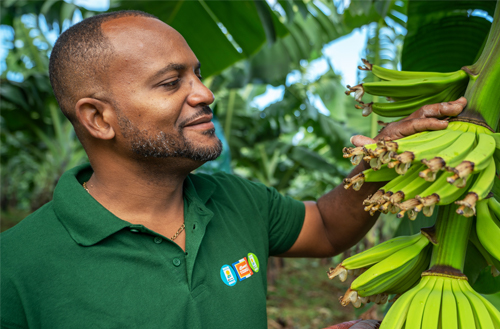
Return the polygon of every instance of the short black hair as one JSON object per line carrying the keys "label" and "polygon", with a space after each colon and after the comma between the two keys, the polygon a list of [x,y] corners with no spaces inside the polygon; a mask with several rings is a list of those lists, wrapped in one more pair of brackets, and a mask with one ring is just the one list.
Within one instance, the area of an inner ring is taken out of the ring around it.
{"label": "short black hair", "polygon": [[108,67],[113,53],[113,47],[102,31],[101,26],[104,22],[128,16],[138,16],[159,19],[155,16],[141,11],[131,10],[125,10],[100,14],[85,19],[69,28],[59,36],[51,52],[49,66],[49,77],[56,98],[62,111],[69,120],[74,124],[76,123],[73,108],[79,98],[96,96],[103,92],[101,79],[102,75]]}

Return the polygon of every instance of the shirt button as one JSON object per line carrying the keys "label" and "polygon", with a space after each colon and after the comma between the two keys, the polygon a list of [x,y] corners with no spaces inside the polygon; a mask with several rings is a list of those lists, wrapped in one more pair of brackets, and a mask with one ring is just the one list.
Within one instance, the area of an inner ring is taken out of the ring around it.
{"label": "shirt button", "polygon": [[180,266],[181,262],[180,259],[176,258],[174,258],[173,261],[173,265],[177,267]]}
{"label": "shirt button", "polygon": [[133,229],[135,228],[129,230],[134,233],[139,233],[139,230],[137,229]]}
{"label": "shirt button", "polygon": [[152,240],[154,240],[154,243],[158,244],[162,243],[163,239],[162,238],[157,236],[158,237],[156,237]]}

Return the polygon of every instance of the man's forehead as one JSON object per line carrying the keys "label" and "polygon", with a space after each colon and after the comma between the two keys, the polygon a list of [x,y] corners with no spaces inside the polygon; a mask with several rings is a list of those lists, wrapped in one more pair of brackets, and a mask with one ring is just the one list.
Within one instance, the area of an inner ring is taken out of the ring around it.
{"label": "man's forehead", "polygon": [[127,67],[134,70],[140,67],[156,70],[171,62],[185,64],[192,63],[197,63],[196,58],[182,36],[176,30],[159,20],[153,18],[136,16],[124,17],[106,22],[102,26],[103,32],[113,46],[115,62],[111,65],[121,71]]}
{"label": "man's forehead", "polygon": [[174,29],[160,20],[151,17],[135,16],[126,16],[104,22],[101,27],[104,34],[114,45],[119,44],[123,44],[123,41],[129,40],[132,41],[146,41],[150,40],[153,41],[160,37],[174,41],[184,41],[183,37]]}

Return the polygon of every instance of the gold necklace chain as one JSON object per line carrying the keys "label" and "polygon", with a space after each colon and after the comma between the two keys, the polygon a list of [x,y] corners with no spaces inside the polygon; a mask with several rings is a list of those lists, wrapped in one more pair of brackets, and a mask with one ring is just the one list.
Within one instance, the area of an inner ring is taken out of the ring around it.
{"label": "gold necklace chain", "polygon": [[[185,227],[185,223],[183,223],[179,229],[177,231],[174,236],[170,238],[170,240],[174,240],[184,231]],[[87,186],[87,182],[84,182],[82,185],[85,190],[90,194],[89,190]]]}
{"label": "gold necklace chain", "polygon": [[177,230],[176,234],[171,238],[170,238],[172,241],[176,239],[183,230],[184,232],[185,227],[185,223],[183,223],[181,227]]}

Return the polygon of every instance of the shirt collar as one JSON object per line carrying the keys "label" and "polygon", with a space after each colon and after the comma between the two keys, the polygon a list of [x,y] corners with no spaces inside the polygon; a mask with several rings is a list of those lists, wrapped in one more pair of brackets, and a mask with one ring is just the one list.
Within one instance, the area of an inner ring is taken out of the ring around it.
{"label": "shirt collar", "polygon": [[193,174],[189,174],[184,183],[184,195],[191,199],[198,201],[202,204],[206,204],[214,192],[216,188],[216,186],[209,177],[203,177],[207,175]]}
{"label": "shirt collar", "polygon": [[[83,188],[82,184],[90,178],[93,172],[90,164],[85,164],[69,170],[62,175],[55,189],[53,200],[56,215],[69,234],[79,245],[86,246],[90,246],[95,244],[126,227],[130,227],[132,224],[117,217],[105,208],[99,203]],[[211,196],[216,188],[214,183],[210,179],[196,175],[190,173],[184,183],[184,193],[186,197],[199,204],[204,206]]]}

